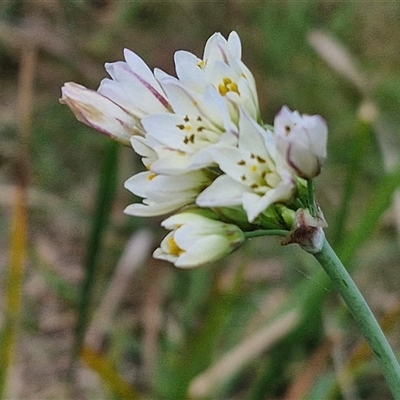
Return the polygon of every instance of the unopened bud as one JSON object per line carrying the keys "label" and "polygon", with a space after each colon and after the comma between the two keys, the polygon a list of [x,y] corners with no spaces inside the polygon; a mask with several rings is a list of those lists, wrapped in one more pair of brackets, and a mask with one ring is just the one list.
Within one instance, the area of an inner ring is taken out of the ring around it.
{"label": "unopened bud", "polygon": [[328,130],[326,122],[320,115],[301,115],[296,111],[292,112],[288,107],[284,106],[275,118],[274,125],[274,130],[277,142],[277,148],[279,152],[284,158],[289,167],[293,170],[296,175],[305,179],[311,179],[319,174],[323,163],[325,161],[327,153],[327,138]]}

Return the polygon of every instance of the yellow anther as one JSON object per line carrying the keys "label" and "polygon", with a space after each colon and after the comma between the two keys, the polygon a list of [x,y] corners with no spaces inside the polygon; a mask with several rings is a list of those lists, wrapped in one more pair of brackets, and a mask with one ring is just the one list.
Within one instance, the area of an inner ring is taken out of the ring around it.
{"label": "yellow anther", "polygon": [[221,84],[218,87],[219,92],[222,96],[226,95],[226,94],[228,91],[227,87],[225,85]]}
{"label": "yellow anther", "polygon": [[222,96],[226,95],[226,93],[230,92],[234,92],[239,94],[238,85],[229,78],[223,78],[222,82],[218,87],[219,92]]}
{"label": "yellow anther", "polygon": [[172,255],[179,256],[183,253],[184,253],[184,249],[183,251],[177,244],[173,236],[171,236],[168,241],[169,249],[169,251]]}
{"label": "yellow anther", "polygon": [[204,69],[207,63],[207,61],[202,60],[198,62],[197,66],[202,69]]}

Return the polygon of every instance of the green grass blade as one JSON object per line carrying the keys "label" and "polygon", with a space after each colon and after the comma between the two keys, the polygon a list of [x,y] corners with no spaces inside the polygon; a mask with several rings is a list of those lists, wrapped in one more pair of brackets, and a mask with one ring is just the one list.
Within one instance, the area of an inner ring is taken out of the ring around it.
{"label": "green grass blade", "polygon": [[105,158],[101,170],[96,202],[96,207],[93,219],[87,250],[86,260],[84,264],[85,272],[85,276],[81,291],[81,295],[78,313],[74,351],[73,355],[75,362],[82,348],[85,333],[89,318],[91,298],[100,260],[102,239],[107,226],[112,206],[116,191],[118,167],[118,157],[119,147],[118,143],[111,141],[107,146]]}
{"label": "green grass blade", "polygon": [[337,213],[332,241],[335,247],[343,243],[346,220],[349,216],[351,200],[354,194],[356,189],[362,162],[373,135],[372,129],[372,125],[359,120],[356,126],[353,138],[351,142],[352,149],[350,162],[349,163],[350,168],[348,169],[341,204]]}
{"label": "green grass blade", "polygon": [[338,249],[338,253],[343,263],[346,265],[347,269],[351,269],[350,263],[356,251],[369,237],[378,223],[383,214],[391,205],[395,191],[400,187],[400,167],[391,172],[383,176],[381,181],[374,190],[371,198],[365,207],[365,212],[357,226],[348,234],[342,244]]}

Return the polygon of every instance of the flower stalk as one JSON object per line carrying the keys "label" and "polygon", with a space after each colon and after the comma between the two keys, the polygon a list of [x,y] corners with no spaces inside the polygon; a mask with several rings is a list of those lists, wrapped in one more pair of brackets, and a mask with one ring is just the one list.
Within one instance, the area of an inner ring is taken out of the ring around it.
{"label": "flower stalk", "polygon": [[309,204],[309,208],[311,216],[315,218],[316,216],[317,218],[317,208],[315,198],[315,188],[314,183],[312,180],[308,180],[307,183],[308,196]]}
{"label": "flower stalk", "polygon": [[377,358],[383,373],[395,399],[400,400],[400,366],[386,338],[368,305],[354,282],[327,240],[325,240],[321,251],[313,255],[323,268],[330,278],[342,297],[360,328],[364,336]]}

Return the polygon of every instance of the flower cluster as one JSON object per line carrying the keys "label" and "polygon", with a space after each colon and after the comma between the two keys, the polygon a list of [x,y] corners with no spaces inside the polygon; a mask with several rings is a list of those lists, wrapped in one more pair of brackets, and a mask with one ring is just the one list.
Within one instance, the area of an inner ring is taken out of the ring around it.
{"label": "flower cluster", "polygon": [[313,210],[307,195],[307,182],[317,176],[326,157],[327,125],[322,117],[303,115],[284,106],[275,117],[273,127],[262,123],[254,77],[241,60],[241,42],[236,32],[232,32],[227,39],[217,32],[207,41],[202,59],[186,51],[176,51],[175,56],[176,78],[156,68],[153,73],[139,56],[128,50],[124,50],[125,62],[106,63],[105,67],[111,78],[104,79],[96,92],[74,83],[67,83],[63,86],[61,102],[69,106],[79,120],[122,143],[131,146],[142,158],[145,170],[128,179],[125,184],[127,189],[143,199],[142,203],[129,205],[125,213],[137,216],[153,216],[175,213],[161,224],[171,231],[154,253],[155,257],[168,260],[180,267],[193,267],[222,257],[244,242],[245,232],[261,229],[290,229],[295,222],[296,211],[301,208]]}

